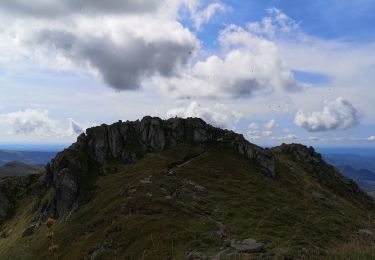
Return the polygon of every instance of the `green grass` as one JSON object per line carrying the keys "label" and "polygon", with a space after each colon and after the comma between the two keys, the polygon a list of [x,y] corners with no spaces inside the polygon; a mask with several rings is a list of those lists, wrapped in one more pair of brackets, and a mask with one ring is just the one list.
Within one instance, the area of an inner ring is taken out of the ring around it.
{"label": "green grass", "polygon": [[[229,250],[222,255],[222,259],[237,259],[272,258],[281,259],[289,257],[328,259],[360,255],[371,256],[375,250],[371,247],[366,247],[366,241],[360,240],[355,234],[359,228],[374,228],[372,221],[373,213],[359,202],[341,195],[318,182],[305,168],[286,157],[281,157],[276,180],[266,177],[257,171],[253,164],[221,146],[213,146],[206,151],[190,145],[182,145],[157,154],[149,154],[135,164],[125,165],[117,164],[117,173],[95,177],[95,191],[91,200],[78,208],[66,222],[60,222],[54,227],[57,243],[60,247],[59,255],[61,259],[84,259],[95,253],[98,259],[184,259],[190,251],[197,250],[211,257],[222,250],[224,240],[214,234],[222,225],[225,229],[228,239],[238,239],[253,238],[266,244],[265,253],[254,255],[239,255]],[[0,238],[0,259],[50,259],[45,227],[41,227],[30,237],[21,238],[22,231],[35,220],[31,210],[33,197],[28,196],[20,201],[13,218],[3,224],[3,229],[8,231],[8,238]],[[188,163],[174,169],[176,176],[167,176],[168,169],[184,161],[184,159],[199,154]],[[328,200],[322,200],[313,195],[314,191],[323,194]],[[144,184],[140,181],[152,175],[152,184]],[[205,191],[197,191],[193,183],[204,186]],[[293,165],[295,172],[289,171],[285,164]],[[356,252],[355,243],[359,244],[358,249],[365,253]]]}

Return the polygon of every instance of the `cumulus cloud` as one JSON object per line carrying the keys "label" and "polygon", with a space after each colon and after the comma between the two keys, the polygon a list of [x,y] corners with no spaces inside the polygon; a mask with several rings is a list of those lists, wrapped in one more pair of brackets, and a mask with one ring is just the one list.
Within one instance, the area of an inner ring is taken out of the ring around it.
{"label": "cumulus cloud", "polygon": [[253,22],[249,23],[248,27],[250,31],[254,33],[261,34],[267,37],[272,38],[276,36],[281,36],[281,37],[285,34],[296,31],[299,27],[298,23],[292,19],[283,12],[274,7],[267,10],[270,15],[265,17],[259,22]]}
{"label": "cumulus cloud", "polygon": [[275,120],[273,119],[271,119],[268,123],[263,126],[268,130],[272,130],[276,128],[278,126]]}
{"label": "cumulus cloud", "polygon": [[167,117],[175,117],[175,116],[184,118],[191,117],[197,117],[201,118],[211,124],[215,126],[226,128],[231,128],[242,118],[241,114],[237,112],[222,104],[216,104],[211,107],[207,107],[201,106],[198,102],[194,101],[187,105],[189,106],[172,109],[167,112]]}
{"label": "cumulus cloud", "polygon": [[366,139],[369,141],[375,141],[375,136],[371,136]]}
{"label": "cumulus cloud", "polygon": [[[49,1],[39,0],[31,2],[21,0],[9,1],[0,1],[0,49],[4,53],[17,53],[27,61],[35,61],[42,66],[49,68],[88,72],[107,85],[117,90],[133,90],[141,88],[151,83],[168,95],[179,97],[249,97],[259,92],[264,93],[301,90],[305,87],[293,78],[293,74],[281,57],[277,46],[261,32],[261,26],[256,31],[254,26],[242,27],[230,24],[219,35],[218,41],[222,50],[220,55],[212,55],[204,59],[192,59],[200,51],[200,43],[195,34],[187,28],[181,20],[181,9],[187,9],[191,20],[197,29],[210,20],[216,13],[225,11],[227,7],[219,1],[209,2],[198,0],[181,0],[145,1],[125,0],[93,1],[53,0]],[[285,30],[291,23],[281,11],[272,10],[270,14],[274,30]],[[0,59],[12,58],[5,54]]]}
{"label": "cumulus cloud", "polygon": [[278,126],[275,120],[273,119],[270,120],[270,121],[263,125],[263,129],[260,127],[258,123],[254,123],[249,124],[247,133],[246,134],[249,139],[252,139],[256,140],[264,137],[271,138],[275,135],[273,131]]}
{"label": "cumulus cloud", "polygon": [[[66,26],[40,30],[30,42],[36,46],[44,46],[53,53],[66,59],[73,64],[86,68],[108,85],[118,90],[137,89],[141,87],[144,80],[156,74],[166,78],[173,75],[178,69],[186,64],[192,52],[198,48],[198,44],[194,36],[179,23],[162,21],[150,17],[148,23],[143,25],[139,19],[108,19],[103,27],[101,20],[90,20],[82,21],[72,30],[62,28]],[[90,27],[95,28],[95,34],[88,32],[87,24],[81,23],[88,23]]]}
{"label": "cumulus cloud", "polygon": [[265,93],[303,90],[305,86],[294,79],[293,74],[282,60],[277,47],[272,41],[255,33],[248,29],[234,25],[230,25],[220,33],[219,42],[222,49],[222,55],[212,55],[203,60],[198,61],[189,68],[181,71],[178,75],[169,78],[156,81],[156,84],[161,87],[164,91],[180,97],[202,96],[209,97],[249,97],[257,93]]}
{"label": "cumulus cloud", "polygon": [[329,103],[324,107],[322,112],[313,112],[309,114],[305,114],[302,110],[296,113],[295,120],[295,125],[302,127],[311,132],[325,131],[334,130],[346,130],[350,129],[359,124],[360,118],[359,114],[357,110],[350,102],[340,97],[335,100]]}
{"label": "cumulus cloud", "polygon": [[12,53],[9,57],[5,55],[1,59],[13,59],[16,54],[27,61],[36,61],[40,65],[49,68],[86,72],[90,73],[110,87],[119,90],[127,90],[138,89],[145,85],[153,76],[167,78],[174,75],[187,65],[188,61],[200,48],[198,38],[179,20],[179,10],[183,7],[188,7],[192,20],[199,26],[206,22],[218,11],[223,9],[224,5],[219,2],[204,4],[199,0],[182,0],[144,1],[127,0],[91,1],[53,0],[49,1],[37,0],[32,2],[20,0],[10,1],[0,1],[0,49],[4,53]]}
{"label": "cumulus cloud", "polygon": [[250,123],[248,127],[250,130],[255,130],[259,129],[259,124],[257,123],[252,122],[254,123]]}
{"label": "cumulus cloud", "polygon": [[205,9],[197,11],[196,10],[192,12],[192,15],[195,27],[199,30],[201,28],[202,24],[206,23],[218,12],[225,12],[227,9],[227,7],[223,4],[220,2],[216,2],[208,5]]}
{"label": "cumulus cloud", "polygon": [[44,136],[56,132],[57,128],[57,122],[53,120],[48,117],[48,111],[44,110],[36,109],[25,109],[27,110],[0,115],[0,122],[9,126],[9,133],[17,135],[34,135],[32,134]]}
{"label": "cumulus cloud", "polygon": [[24,110],[20,111],[3,114],[0,115],[0,121],[1,125],[6,127],[7,130],[7,134],[17,136],[32,136],[40,138],[51,137],[74,137],[83,132],[83,130],[79,123],[69,117],[69,128],[65,128],[58,120],[51,119],[47,110],[39,109],[31,109],[29,108]]}

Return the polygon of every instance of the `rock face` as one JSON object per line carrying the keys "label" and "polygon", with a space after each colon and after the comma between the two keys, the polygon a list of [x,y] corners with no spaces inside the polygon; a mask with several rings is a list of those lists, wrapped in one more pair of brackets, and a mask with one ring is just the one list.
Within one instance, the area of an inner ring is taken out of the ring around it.
{"label": "rock face", "polygon": [[197,118],[190,118],[186,119],[174,118],[168,120],[152,117],[144,117],[141,121],[125,122],[120,121],[111,125],[103,125],[87,129],[85,134],[79,136],[76,143],[72,144],[69,148],[57,154],[55,158],[47,165],[45,177],[38,189],[38,193],[42,195],[51,187],[56,190],[50,204],[45,207],[44,214],[62,218],[66,216],[83,198],[85,183],[90,175],[106,173],[106,167],[114,160],[119,160],[125,163],[131,163],[141,158],[147,153],[159,152],[180,143],[190,143],[205,146],[214,143],[225,144],[244,157],[254,162],[262,173],[270,177],[276,177],[276,158],[270,150],[262,148],[250,143],[240,134],[214,127]]}
{"label": "rock face", "polygon": [[240,253],[253,253],[262,252],[264,249],[264,244],[256,241],[256,240],[249,238],[248,239],[244,239],[242,242],[238,242],[232,241],[231,243],[231,247]]}
{"label": "rock face", "polygon": [[370,237],[373,236],[373,232],[371,230],[367,229],[359,229],[358,232],[358,234],[362,236],[366,236]]}

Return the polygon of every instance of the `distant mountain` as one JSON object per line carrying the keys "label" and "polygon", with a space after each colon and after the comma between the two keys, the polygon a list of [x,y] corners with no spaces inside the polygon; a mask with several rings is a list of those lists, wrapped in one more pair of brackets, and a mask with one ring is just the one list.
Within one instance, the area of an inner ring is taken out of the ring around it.
{"label": "distant mountain", "polygon": [[360,187],[366,191],[375,191],[375,156],[369,155],[363,155],[348,153],[342,154],[338,154],[325,154],[323,155],[326,161],[330,163],[336,167],[347,177],[352,179],[357,182]]}
{"label": "distant mountain", "polygon": [[335,153],[331,154],[323,154],[324,158],[329,162],[335,165],[348,165],[356,169],[366,169],[375,172],[375,156],[373,155],[363,155],[352,153],[338,154]]}
{"label": "distant mountain", "polygon": [[15,161],[22,162],[28,164],[45,164],[51,160],[56,154],[56,152],[52,152],[32,151],[22,151],[4,150],[0,150],[0,166],[5,164],[9,162]]}
{"label": "distant mountain", "polygon": [[[168,259],[374,259],[375,252],[372,233],[375,228],[375,204],[373,199],[364,192],[351,180],[345,177],[335,168],[325,162],[313,148],[297,144],[286,144],[270,149],[265,149],[248,142],[242,135],[214,127],[197,118],[162,120],[158,118],[146,117],[141,120],[123,122],[91,128],[77,138],[77,142],[55,156],[47,166],[44,174],[0,178],[0,259],[147,259],[151,260]],[[46,220],[50,217],[57,219],[52,232],[45,227]],[[48,249],[52,245],[48,237],[53,237],[53,242],[59,249],[54,257]]]}
{"label": "distant mountain", "polygon": [[15,176],[33,174],[39,173],[43,171],[44,167],[44,165],[38,165],[28,164],[21,162],[16,161],[12,161],[7,163],[2,166],[0,166],[0,176]]}

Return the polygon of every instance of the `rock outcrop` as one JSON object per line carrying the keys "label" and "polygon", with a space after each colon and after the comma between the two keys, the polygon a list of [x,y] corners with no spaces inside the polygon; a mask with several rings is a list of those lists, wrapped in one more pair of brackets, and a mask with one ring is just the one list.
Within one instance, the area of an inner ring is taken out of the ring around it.
{"label": "rock outcrop", "polygon": [[369,195],[362,191],[356,183],[352,180],[344,176],[333,166],[325,162],[322,157],[321,154],[317,153],[313,147],[307,147],[303,145],[299,144],[283,144],[275,149],[279,149],[282,153],[287,155],[293,160],[304,166],[305,170],[308,172],[322,185],[329,188],[332,191],[336,192],[336,194],[343,196],[349,196],[353,200],[361,201],[364,205],[368,205],[369,207],[373,207],[373,199]]}
{"label": "rock outcrop", "polygon": [[264,249],[264,244],[257,241],[251,238],[247,238],[249,239],[245,239],[241,242],[231,241],[231,247],[240,253],[255,253],[262,252]]}
{"label": "rock outcrop", "polygon": [[49,205],[44,210],[44,214],[62,218],[68,215],[71,210],[83,199],[85,182],[93,175],[105,173],[108,165],[114,160],[119,160],[125,163],[131,163],[141,158],[147,153],[159,152],[181,143],[190,143],[205,146],[215,143],[224,144],[246,158],[254,162],[260,172],[270,177],[276,177],[276,158],[270,150],[262,148],[248,142],[242,135],[226,130],[216,128],[197,118],[190,118],[186,119],[174,118],[168,120],[152,117],[145,117],[141,120],[124,122],[120,121],[111,125],[103,125],[87,129],[85,134],[79,136],[76,143],[72,144],[69,148],[60,153],[47,165],[45,177],[37,192],[42,195],[51,187],[55,189],[55,194]]}

